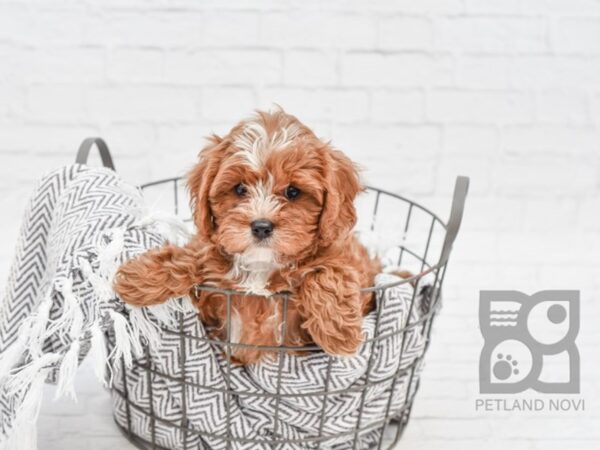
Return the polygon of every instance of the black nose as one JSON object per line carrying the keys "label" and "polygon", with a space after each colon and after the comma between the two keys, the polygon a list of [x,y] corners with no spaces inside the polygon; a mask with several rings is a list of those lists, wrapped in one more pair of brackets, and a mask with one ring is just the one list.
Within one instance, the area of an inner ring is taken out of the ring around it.
{"label": "black nose", "polygon": [[274,225],[271,221],[263,219],[259,219],[252,222],[251,224],[252,234],[259,239],[264,239],[270,236],[272,233]]}

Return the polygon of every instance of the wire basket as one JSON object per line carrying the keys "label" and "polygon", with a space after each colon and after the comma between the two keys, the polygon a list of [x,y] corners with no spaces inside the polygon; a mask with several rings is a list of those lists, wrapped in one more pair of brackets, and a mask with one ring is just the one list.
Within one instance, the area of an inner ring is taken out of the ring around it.
{"label": "wire basket", "polygon": [[[363,424],[363,411],[367,389],[376,384],[371,378],[373,351],[369,356],[365,375],[359,384],[351,389],[360,396],[357,418],[352,430],[341,433],[325,433],[327,398],[337,393],[329,388],[333,356],[329,356],[325,378],[325,388],[316,392],[291,394],[281,392],[283,357],[278,358],[275,393],[252,394],[238,389],[231,384],[232,364],[229,357],[235,348],[249,345],[225,340],[187,335],[184,331],[184,313],[180,314],[178,329],[162,330],[180,341],[180,349],[185,349],[189,340],[204,340],[225,353],[226,407],[226,433],[221,435],[196,429],[190,425],[186,412],[190,401],[186,394],[187,388],[208,389],[212,387],[190,383],[185,376],[186,356],[184,350],[178,351],[182,374],[179,379],[161,371],[152,363],[154,356],[146,346],[144,357],[134,360],[132,369],[126,367],[124,360],[114,370],[120,380],[112,386],[113,393],[124,405],[126,420],[116,420],[118,427],[138,449],[166,449],[158,444],[156,427],[172,427],[183,433],[183,450],[208,448],[195,442],[208,438],[221,440],[219,448],[234,449],[265,445],[274,449],[299,448],[363,448],[392,449],[402,436],[408,422],[419,383],[419,373],[424,355],[429,345],[433,321],[441,305],[441,291],[450,253],[461,223],[469,181],[467,177],[458,177],[456,181],[449,220],[446,224],[436,214],[415,202],[396,194],[372,187],[357,201],[358,220],[357,229],[364,241],[384,245],[388,250],[385,257],[389,263],[417,274],[412,277],[377,286],[365,286],[362,290],[384,295],[386,291],[402,285],[420,286],[425,277],[430,281],[426,305],[419,305],[422,310],[417,320],[411,320],[418,289],[413,288],[406,323],[391,336],[379,334],[380,309],[377,313],[374,335],[364,344],[399,337],[400,361],[406,348],[406,336],[409,331],[421,333],[424,344],[421,352],[406,368],[399,364],[397,370],[386,382],[390,383],[389,396],[379,418],[367,425]],[[255,441],[246,437],[233,435],[230,424],[232,420],[231,408],[233,403],[253,395],[267,396],[274,400],[275,409],[272,437]],[[323,401],[318,431],[315,435],[298,439],[288,439],[277,434],[281,400],[287,401],[295,396],[320,397]],[[187,221],[191,215],[185,197],[184,185],[182,178],[169,178],[141,185],[145,196],[151,198],[156,206],[167,208]],[[182,413],[178,421],[156,415],[153,406],[153,376],[165,377],[182,392]],[[150,404],[137,404],[128,390],[127,378],[131,369],[147,376],[146,393]],[[77,162],[85,162],[91,146],[97,143],[104,165],[114,168],[105,144],[96,140],[87,140],[84,144]],[[281,345],[277,346],[251,346],[269,352],[320,352],[317,346],[299,347]],[[131,425],[133,412],[147,418],[151,424],[149,436],[137,436]],[[234,291],[198,285],[197,289],[221,292],[227,301],[227,337],[231,336],[231,302]],[[406,384],[401,407],[391,411],[392,399],[397,394],[398,380]],[[283,317],[287,317],[288,293],[280,293],[269,297],[283,303]],[[377,430],[377,440],[365,443],[360,437]],[[326,444],[336,439],[345,443],[342,447],[330,447]],[[281,326],[284,337],[286,324],[283,318]]]}

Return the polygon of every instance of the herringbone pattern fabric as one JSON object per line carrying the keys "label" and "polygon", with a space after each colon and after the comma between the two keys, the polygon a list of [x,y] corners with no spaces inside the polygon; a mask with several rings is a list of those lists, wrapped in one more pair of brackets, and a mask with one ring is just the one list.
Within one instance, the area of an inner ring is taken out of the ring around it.
{"label": "herringbone pattern fabric", "polygon": [[[110,292],[110,285],[107,279],[100,280],[109,288],[101,300],[90,276],[99,278],[109,265],[116,266],[119,260],[129,256],[122,248],[114,248],[112,261],[102,261],[102,253],[113,244],[118,246],[125,233],[134,232],[132,226],[141,207],[141,197],[136,189],[125,184],[112,170],[74,165],[53,171],[42,179],[35,189],[24,219],[4,297],[0,305],[0,365],[6,373],[0,373],[0,433],[0,448],[11,431],[16,415],[20,410],[35,376],[42,375],[50,381],[57,382],[62,368],[65,379],[90,349],[90,334],[93,325],[107,329],[111,324],[106,310],[122,310],[123,306]],[[146,232],[143,244],[144,248],[161,243],[153,232]],[[63,368],[63,362],[69,351],[73,352],[71,359]],[[11,385],[23,385],[18,389],[11,389]]]}
{"label": "herringbone pattern fabric", "polygon": [[[279,404],[273,395],[277,393],[279,358],[275,357],[248,367],[230,366],[229,386],[233,393],[228,401],[227,394],[228,366],[221,346],[207,344],[205,330],[194,313],[182,318],[184,337],[179,334],[180,326],[162,329],[160,349],[137,361],[133,370],[126,370],[127,386],[123,382],[122,366],[118,363],[114,368],[116,381],[113,396],[116,420],[125,428],[130,426],[133,433],[151,442],[153,426],[156,444],[169,449],[184,449],[184,438],[188,448],[225,449],[229,426],[233,449],[269,449],[275,426],[279,439],[299,440],[295,443],[277,445],[278,449],[316,448],[315,438],[322,437],[321,448],[351,449],[362,401],[361,430],[375,424],[384,419],[393,384],[394,390],[390,404],[390,417],[396,416],[414,392],[406,393],[413,367],[412,390],[418,383],[425,340],[418,326],[408,330],[403,338],[399,330],[409,322],[409,312],[413,294],[412,288],[404,285],[383,291],[376,301],[381,311],[379,328],[376,334],[377,311],[365,318],[364,331],[367,340],[377,336],[390,337],[364,344],[357,357],[332,357],[328,392],[336,392],[327,396],[323,425],[321,421],[329,360],[322,352],[299,355],[283,354]],[[366,448],[379,438],[379,426],[370,431],[359,434],[359,448]],[[391,275],[380,274],[376,282],[381,285],[397,280]],[[410,324],[420,319],[421,308],[416,305],[412,309]],[[363,399],[362,389],[369,369],[369,383]],[[129,401],[129,426],[125,391]],[[394,384],[394,375],[403,373]],[[182,422],[184,407],[187,423]],[[414,303],[422,301],[418,295]],[[186,434],[180,426],[189,429]],[[153,423],[151,413],[156,419]]]}

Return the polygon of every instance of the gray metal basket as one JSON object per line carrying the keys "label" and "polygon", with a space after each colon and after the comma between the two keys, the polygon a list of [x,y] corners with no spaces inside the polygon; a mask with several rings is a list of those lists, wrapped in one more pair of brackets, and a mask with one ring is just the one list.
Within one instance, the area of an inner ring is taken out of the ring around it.
{"label": "gray metal basket", "polygon": [[[355,427],[352,431],[336,435],[323,433],[326,420],[325,408],[328,396],[336,393],[328,389],[331,372],[332,357],[329,357],[324,390],[303,395],[319,396],[324,399],[320,419],[319,432],[314,436],[301,439],[286,439],[278,435],[277,430],[280,400],[285,396],[292,397],[296,394],[284,394],[280,393],[283,358],[279,358],[276,393],[263,393],[275,400],[274,430],[268,444],[273,449],[286,448],[293,444],[297,448],[320,449],[325,442],[334,438],[342,438],[353,450],[361,447],[359,436],[376,429],[381,430],[378,440],[370,448],[391,449],[398,442],[407,424],[420,379],[415,373],[429,345],[433,320],[441,304],[441,291],[450,253],[461,223],[469,181],[467,177],[458,177],[456,181],[449,220],[446,224],[430,210],[397,194],[370,187],[359,209],[359,227],[372,233],[398,234],[398,243],[393,244],[395,264],[418,274],[413,277],[381,286],[366,286],[362,290],[380,293],[406,283],[416,285],[425,275],[430,279],[431,287],[427,309],[415,322],[408,321],[400,330],[400,360],[405,349],[405,336],[409,330],[417,329],[425,339],[423,353],[408,367],[398,369],[391,381],[391,388],[385,412],[376,423],[365,427],[361,422],[366,390],[374,383],[370,380],[373,354],[369,357],[364,383],[352,389],[362,394]],[[155,424],[180,429],[186,436],[210,434],[191,427],[186,416],[186,404],[185,393],[181,420],[174,422],[157,416],[152,407],[153,386],[150,374],[168,377],[153,366],[150,350],[146,348],[146,357],[134,362],[135,369],[147,373],[150,407],[144,407],[135,403],[127,391],[127,368],[122,360],[118,371],[123,378],[123,390],[113,386],[113,392],[126,403],[127,426],[117,424],[126,437],[139,449],[165,449],[157,444]],[[224,340],[207,339],[211,344],[223,349],[227,356],[226,382],[227,414],[227,434],[216,437],[222,439],[224,448],[237,448],[238,444],[252,445],[252,439],[232,436],[230,405],[241,396],[254,395],[234,390],[230,384],[231,363],[228,358],[234,348],[249,345]],[[144,184],[140,187],[148,195],[159,193],[174,213],[189,218],[189,209],[183,206],[183,184],[181,178],[175,177]],[[130,416],[132,409],[147,416],[152,424],[150,436],[136,436],[132,430]],[[114,168],[106,144],[97,139],[85,140],[77,161],[84,163],[94,142],[99,147],[104,165]],[[397,381],[404,377],[409,380],[403,407],[392,415],[390,407]],[[262,350],[271,352],[320,351],[317,346],[299,347],[281,345],[277,346],[253,346]],[[231,317],[231,299],[234,291],[198,286],[199,290],[217,291],[223,293],[227,302],[227,314]],[[179,331],[166,331],[178,335],[183,349],[188,339],[200,339],[184,334],[182,313]],[[283,302],[283,319],[287,312],[288,293],[270,296]],[[392,336],[379,334],[379,317],[378,313],[374,337],[366,342],[390,338]],[[182,393],[190,386],[185,377],[175,381],[181,384]],[[414,306],[417,289],[413,289],[408,318]],[[185,367],[185,352],[180,351],[181,367]],[[184,438],[183,449],[204,448],[188,445]],[[227,319],[227,335],[231,336],[230,329],[231,321]],[[284,319],[281,325],[284,336],[286,323]],[[207,385],[198,389],[210,389]]]}

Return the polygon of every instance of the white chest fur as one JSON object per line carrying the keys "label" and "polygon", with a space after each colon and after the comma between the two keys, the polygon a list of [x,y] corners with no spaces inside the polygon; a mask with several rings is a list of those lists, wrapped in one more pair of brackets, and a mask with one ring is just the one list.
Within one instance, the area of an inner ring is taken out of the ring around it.
{"label": "white chest fur", "polygon": [[272,249],[261,247],[254,247],[241,254],[235,255],[233,265],[228,275],[229,278],[237,282],[237,286],[239,289],[252,294],[269,296],[273,293],[267,289],[269,279],[272,273],[282,266],[276,262]]}

